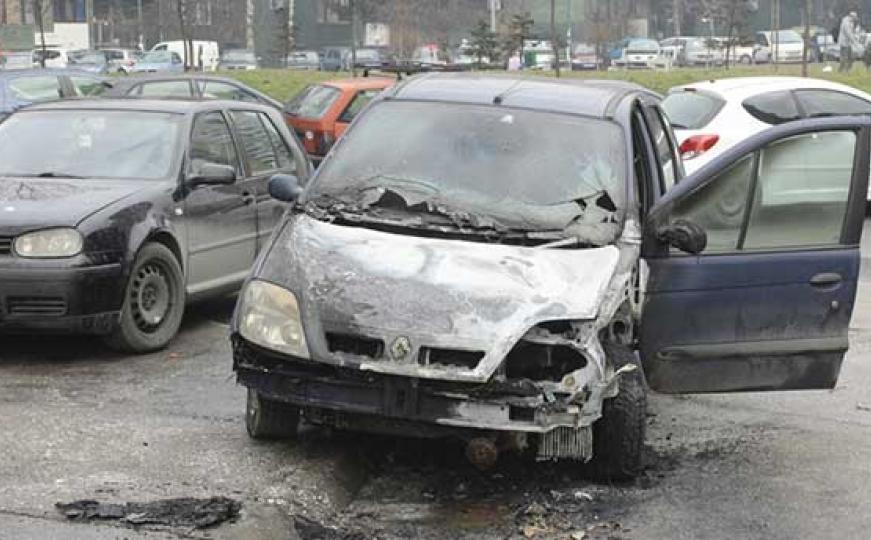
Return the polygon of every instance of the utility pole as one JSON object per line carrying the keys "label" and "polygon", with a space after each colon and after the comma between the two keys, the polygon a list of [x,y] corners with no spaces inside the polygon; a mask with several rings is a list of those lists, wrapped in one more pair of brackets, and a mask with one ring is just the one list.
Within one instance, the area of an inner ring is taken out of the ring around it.
{"label": "utility pole", "polygon": [[771,59],[773,63],[776,72],[778,67],[779,45],[779,35],[781,18],[780,17],[780,0],[772,0],[772,16],[774,20],[772,25],[773,31],[773,55]]}
{"label": "utility pole", "polygon": [[86,0],[85,5],[85,16],[87,25],[88,33],[89,49],[95,49],[95,42],[93,33],[94,27],[94,7],[93,0]]}
{"label": "utility pole", "polygon": [[494,34],[497,30],[497,18],[496,14],[497,8],[497,4],[500,0],[488,0],[490,13],[490,29]]}
{"label": "utility pole", "polygon": [[804,42],[802,58],[802,77],[808,77],[808,52],[810,40],[810,26],[811,4],[812,0],[805,0],[804,5]]}
{"label": "utility pole", "polygon": [[143,16],[142,7],[142,0],[137,0],[137,21],[138,41],[139,49],[143,51],[145,47],[144,44]]}
{"label": "utility pole", "polygon": [[352,77],[356,78],[357,76],[356,60],[357,44],[358,39],[357,32],[358,16],[356,6],[356,0],[349,0],[351,13],[352,38],[351,41],[351,67]]}
{"label": "utility pole", "polygon": [[673,0],[672,3],[673,18],[674,36],[681,36],[681,0]]}
{"label": "utility pole", "polygon": [[559,49],[557,41],[556,25],[555,20],[555,0],[550,0],[550,24],[552,47],[554,58],[555,77],[560,78],[560,66]]}

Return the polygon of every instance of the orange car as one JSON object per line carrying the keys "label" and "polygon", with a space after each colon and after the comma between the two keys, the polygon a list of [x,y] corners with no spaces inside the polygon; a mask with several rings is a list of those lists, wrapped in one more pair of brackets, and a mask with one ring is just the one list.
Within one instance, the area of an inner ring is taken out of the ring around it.
{"label": "orange car", "polygon": [[285,108],[285,114],[288,125],[294,130],[304,145],[305,149],[315,162],[319,162],[343,133],[354,118],[370,100],[383,90],[393,85],[396,80],[389,78],[365,78],[360,78],[329,81],[308,86],[288,102]]}

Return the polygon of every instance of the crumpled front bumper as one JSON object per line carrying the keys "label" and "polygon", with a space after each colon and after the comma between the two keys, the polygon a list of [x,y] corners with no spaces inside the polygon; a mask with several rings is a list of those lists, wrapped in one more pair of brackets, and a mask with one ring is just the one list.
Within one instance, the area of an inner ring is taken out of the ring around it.
{"label": "crumpled front bumper", "polygon": [[233,337],[234,365],[238,382],[257,391],[266,398],[293,404],[305,409],[324,410],[412,422],[445,428],[464,428],[545,434],[561,427],[576,429],[589,426],[598,415],[591,415],[580,406],[546,394],[533,384],[511,383],[466,383],[417,379],[329,365],[272,353],[252,345],[237,335]]}

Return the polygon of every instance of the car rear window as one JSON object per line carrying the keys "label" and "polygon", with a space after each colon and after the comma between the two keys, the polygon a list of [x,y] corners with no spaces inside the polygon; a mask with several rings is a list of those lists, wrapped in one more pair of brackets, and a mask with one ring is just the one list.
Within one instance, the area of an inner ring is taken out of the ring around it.
{"label": "car rear window", "polygon": [[291,115],[303,118],[318,119],[324,116],[329,109],[338,98],[340,94],[340,90],[334,87],[322,85],[312,85],[305,89],[299,94],[290,100],[285,108],[285,112]]}
{"label": "car rear window", "polygon": [[662,108],[666,113],[673,127],[677,129],[700,129],[707,125],[719,112],[726,102],[715,95],[689,90],[680,90],[669,94],[662,103]]}
{"label": "car rear window", "polygon": [[799,90],[794,93],[804,109],[806,117],[815,117],[845,115],[860,115],[871,114],[871,102],[843,92],[819,89],[821,90]]}
{"label": "car rear window", "polygon": [[797,120],[801,118],[801,115],[790,91],[777,91],[762,94],[748,98],[742,104],[746,111],[755,118],[765,123],[774,125]]}

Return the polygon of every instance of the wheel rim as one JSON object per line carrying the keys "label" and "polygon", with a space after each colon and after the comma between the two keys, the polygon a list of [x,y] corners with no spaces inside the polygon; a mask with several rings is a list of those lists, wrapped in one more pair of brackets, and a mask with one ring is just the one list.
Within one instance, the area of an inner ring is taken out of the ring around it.
{"label": "wheel rim", "polygon": [[158,330],[168,318],[172,311],[174,302],[175,285],[166,267],[158,261],[150,261],[138,268],[132,282],[131,293],[131,309],[134,321],[138,329],[147,333],[152,333]]}

